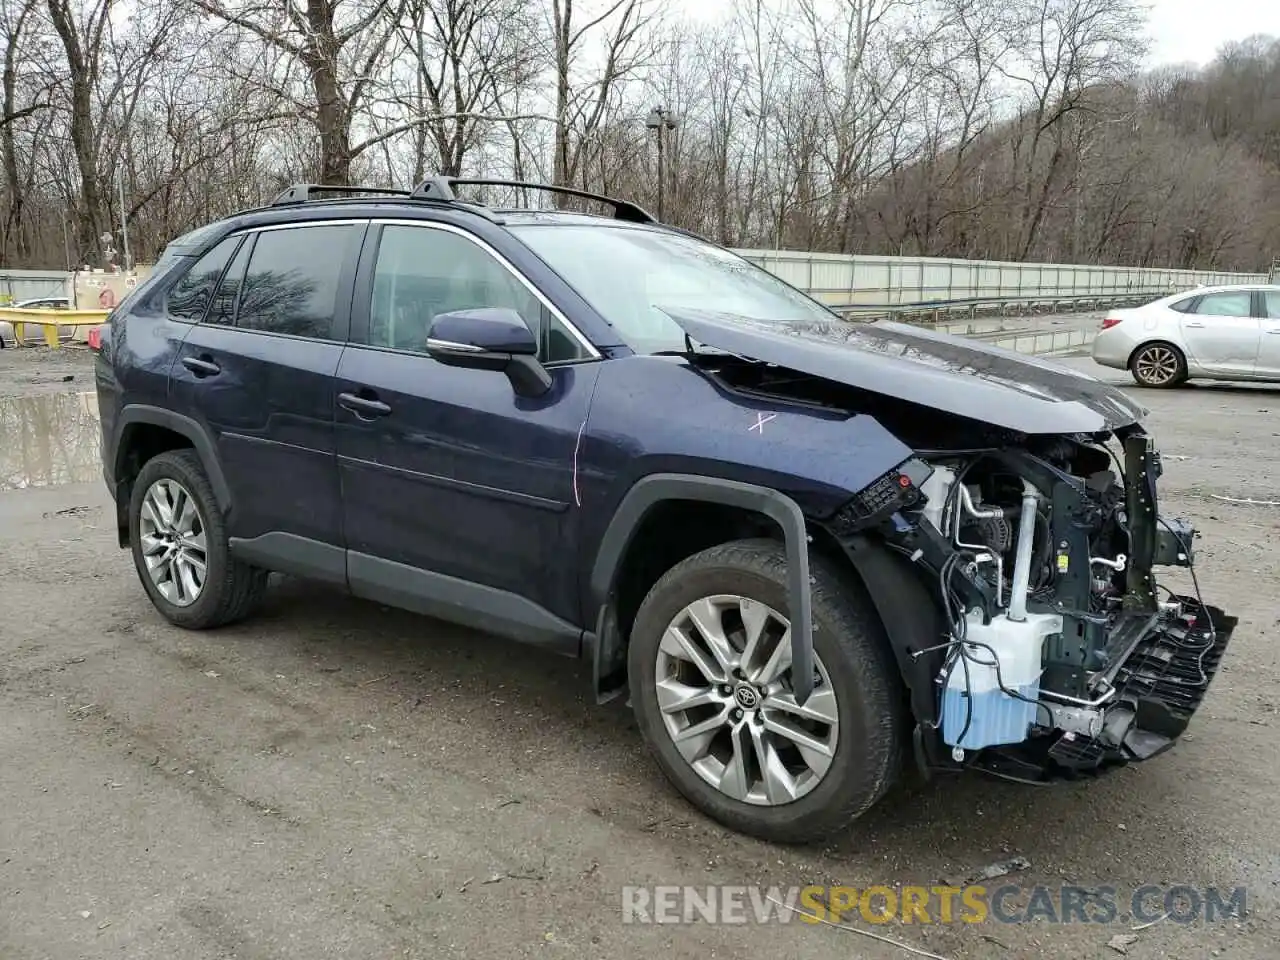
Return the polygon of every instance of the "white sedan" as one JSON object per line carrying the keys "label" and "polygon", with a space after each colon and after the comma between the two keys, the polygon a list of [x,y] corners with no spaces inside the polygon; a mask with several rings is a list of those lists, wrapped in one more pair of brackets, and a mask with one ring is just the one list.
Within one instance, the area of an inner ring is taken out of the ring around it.
{"label": "white sedan", "polygon": [[1227,380],[1280,380],[1280,286],[1236,285],[1199,288],[1175,294],[1137,308],[1109,310],[1092,345],[1093,360],[1105,366],[1129,370],[1139,385],[1170,388],[1194,377]]}

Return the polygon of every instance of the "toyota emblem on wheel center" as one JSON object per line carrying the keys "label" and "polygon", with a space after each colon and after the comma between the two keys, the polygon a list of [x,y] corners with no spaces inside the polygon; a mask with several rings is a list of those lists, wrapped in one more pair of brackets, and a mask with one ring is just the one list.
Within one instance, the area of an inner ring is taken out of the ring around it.
{"label": "toyota emblem on wheel center", "polygon": [[747,685],[742,685],[737,688],[735,692],[735,697],[739,706],[745,709],[754,709],[758,704],[759,698],[755,689]]}

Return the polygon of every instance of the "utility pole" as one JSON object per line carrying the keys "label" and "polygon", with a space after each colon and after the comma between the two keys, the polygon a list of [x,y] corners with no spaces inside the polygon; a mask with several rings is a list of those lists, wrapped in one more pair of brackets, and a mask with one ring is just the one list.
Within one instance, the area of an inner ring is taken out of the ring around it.
{"label": "utility pole", "polygon": [[117,167],[117,181],[120,209],[120,217],[123,251],[123,272],[127,273],[130,266],[130,254],[127,227],[127,214],[125,204],[125,198],[122,169]]}
{"label": "utility pole", "polygon": [[657,137],[658,179],[657,202],[657,217],[659,221],[664,221],[664,197],[666,186],[665,159],[665,131],[676,129],[677,124],[673,115],[663,107],[654,107],[646,120],[646,128],[655,130]]}

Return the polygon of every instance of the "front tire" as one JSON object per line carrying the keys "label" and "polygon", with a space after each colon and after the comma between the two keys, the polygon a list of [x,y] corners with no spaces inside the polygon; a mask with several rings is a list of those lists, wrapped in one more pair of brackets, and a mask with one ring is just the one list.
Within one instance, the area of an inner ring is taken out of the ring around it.
{"label": "front tire", "polygon": [[1137,384],[1153,388],[1171,388],[1179,385],[1188,379],[1187,363],[1184,355],[1179,349],[1170,344],[1159,342],[1142,345],[1130,358],[1130,371]]}
{"label": "front tire", "polygon": [[749,540],[718,545],[680,562],[661,578],[642,603],[632,631],[628,656],[633,708],[640,728],[663,773],[692,804],[727,827],[766,840],[788,843],[806,842],[831,836],[868,809],[885,793],[900,768],[902,744],[900,687],[880,625],[864,596],[819,556],[811,556],[816,688],[802,707],[791,696],[785,549],[773,540]]}
{"label": "front tire", "polygon": [[191,449],[161,453],[145,464],[134,482],[129,509],[129,526],[134,562],[140,579],[155,608],[169,621],[184,628],[199,630],[225,625],[248,616],[264,596],[269,573],[236,560],[230,554],[224,519],[199,457]]}

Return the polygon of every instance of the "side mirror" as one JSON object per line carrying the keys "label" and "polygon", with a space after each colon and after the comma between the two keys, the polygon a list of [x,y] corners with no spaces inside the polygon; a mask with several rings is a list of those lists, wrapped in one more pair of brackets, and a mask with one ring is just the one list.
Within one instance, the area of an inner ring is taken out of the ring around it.
{"label": "side mirror", "polygon": [[427,352],[433,359],[450,366],[504,372],[519,395],[534,397],[544,395],[552,385],[551,376],[536,358],[537,343],[531,330],[516,311],[503,308],[478,308],[444,313],[435,317],[428,331]]}

